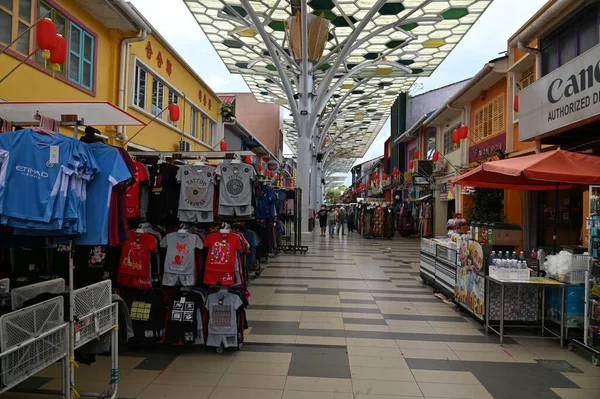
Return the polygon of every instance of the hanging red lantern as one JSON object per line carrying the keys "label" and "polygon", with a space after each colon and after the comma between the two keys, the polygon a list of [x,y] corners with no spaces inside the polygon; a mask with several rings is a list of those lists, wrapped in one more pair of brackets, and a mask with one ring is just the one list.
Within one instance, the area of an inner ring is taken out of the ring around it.
{"label": "hanging red lantern", "polygon": [[514,98],[513,107],[514,110],[517,114],[519,111],[519,94],[517,93]]}
{"label": "hanging red lantern", "polygon": [[393,170],[394,177],[395,176],[399,176],[399,172],[398,168],[394,167]]}
{"label": "hanging red lantern", "polygon": [[177,122],[179,120],[180,116],[180,109],[178,105],[174,103],[171,103],[169,106],[169,120],[173,122]]}
{"label": "hanging red lantern", "polygon": [[258,167],[258,173],[261,174],[262,174],[263,168],[261,164],[259,162]]}
{"label": "hanging red lantern", "polygon": [[418,149],[415,149],[413,153],[413,157],[416,161],[419,157],[419,153]]}
{"label": "hanging red lantern", "polygon": [[432,159],[434,162],[438,162],[440,155],[441,154],[437,151],[436,150],[433,154]]}
{"label": "hanging red lantern", "polygon": [[220,150],[223,151],[227,151],[227,144],[223,139],[220,143]]}
{"label": "hanging red lantern", "polygon": [[244,158],[244,163],[248,164],[252,164],[252,160],[251,156],[247,155]]}
{"label": "hanging red lantern", "polygon": [[456,145],[457,144],[460,142],[460,133],[458,129],[455,129],[452,133],[452,143]]}
{"label": "hanging red lantern", "polygon": [[51,57],[51,52],[55,49],[57,41],[57,33],[56,27],[53,21],[48,18],[44,18],[37,23],[36,32],[36,44],[38,48],[42,50],[42,58],[47,60]]}
{"label": "hanging red lantern", "polygon": [[466,125],[462,125],[459,130],[459,136],[462,141],[468,137],[468,128]]}
{"label": "hanging red lantern", "polygon": [[411,171],[414,167],[414,162],[415,161],[411,160],[409,162],[409,169],[411,169]]}
{"label": "hanging red lantern", "polygon": [[52,70],[59,73],[61,65],[65,63],[67,52],[67,45],[66,41],[62,35],[55,35],[56,42],[54,47],[51,51],[49,58],[49,61],[52,65]]}
{"label": "hanging red lantern", "polygon": [[383,176],[382,175],[384,181],[388,179],[388,175],[384,173]]}

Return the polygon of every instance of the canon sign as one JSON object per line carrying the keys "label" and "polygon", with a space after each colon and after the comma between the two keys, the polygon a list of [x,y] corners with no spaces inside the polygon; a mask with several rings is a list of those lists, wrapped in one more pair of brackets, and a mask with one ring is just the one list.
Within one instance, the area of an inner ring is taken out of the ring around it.
{"label": "canon sign", "polygon": [[557,130],[600,114],[600,46],[597,46],[535,82],[520,93],[519,134],[520,141],[526,141]]}

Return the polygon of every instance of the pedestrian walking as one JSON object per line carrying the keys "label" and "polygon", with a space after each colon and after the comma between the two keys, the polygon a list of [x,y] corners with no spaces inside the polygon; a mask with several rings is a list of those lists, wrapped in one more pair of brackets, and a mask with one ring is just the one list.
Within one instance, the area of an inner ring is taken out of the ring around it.
{"label": "pedestrian walking", "polygon": [[346,215],[345,210],[343,207],[339,207],[337,216],[338,220],[337,233],[339,235],[341,230],[342,235],[345,235],[345,227],[347,222],[346,219]]}

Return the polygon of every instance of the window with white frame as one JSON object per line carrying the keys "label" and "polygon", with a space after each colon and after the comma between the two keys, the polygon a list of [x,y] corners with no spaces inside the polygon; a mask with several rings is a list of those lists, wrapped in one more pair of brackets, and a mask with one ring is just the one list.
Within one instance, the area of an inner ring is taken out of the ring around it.
{"label": "window with white frame", "polygon": [[140,66],[141,65],[136,65],[135,72],[135,77],[134,100],[134,105],[135,105],[143,109],[145,108],[146,100],[146,91],[147,71]]}
{"label": "window with white frame", "polygon": [[197,125],[197,120],[198,112],[193,106],[191,109],[190,132],[191,136],[198,138]]}
{"label": "window with white frame", "polygon": [[210,146],[214,146],[216,144],[217,138],[217,124],[211,121],[210,124],[210,138],[209,144]]}
{"label": "window with white frame", "polygon": [[153,77],[152,90],[152,102],[151,111],[153,115],[159,115],[163,109],[164,105],[164,84],[160,81]]}
{"label": "window with white frame", "polygon": [[207,119],[203,114],[201,117],[201,121],[200,134],[199,136],[200,140],[201,140],[208,143],[208,141],[206,135],[207,131],[206,127],[207,123]]}

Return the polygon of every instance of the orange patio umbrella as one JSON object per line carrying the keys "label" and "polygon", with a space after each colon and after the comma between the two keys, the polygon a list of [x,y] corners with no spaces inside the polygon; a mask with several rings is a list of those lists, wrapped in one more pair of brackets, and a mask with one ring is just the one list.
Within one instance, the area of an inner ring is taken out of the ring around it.
{"label": "orange patio umbrella", "polygon": [[467,186],[491,188],[510,188],[526,190],[551,190],[568,189],[574,186],[584,186],[596,184],[600,184],[600,157],[559,150],[547,152],[509,159],[487,162],[453,180],[452,183]]}

